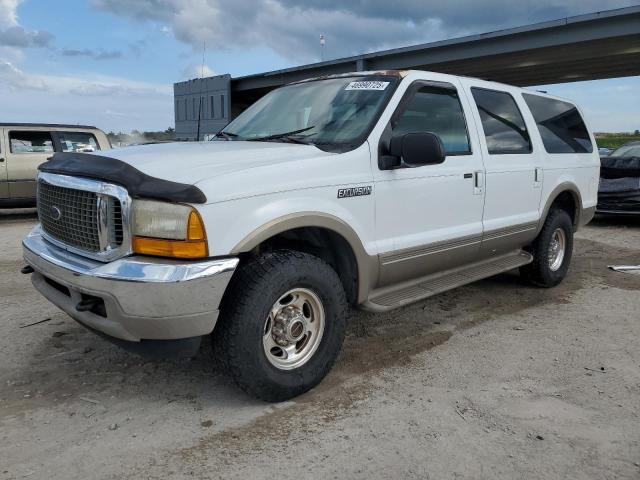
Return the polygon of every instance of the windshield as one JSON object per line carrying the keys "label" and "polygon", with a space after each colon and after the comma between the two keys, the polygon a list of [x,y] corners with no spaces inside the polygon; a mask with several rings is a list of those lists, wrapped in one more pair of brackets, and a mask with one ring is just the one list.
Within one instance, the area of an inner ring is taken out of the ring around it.
{"label": "windshield", "polygon": [[281,141],[313,144],[321,148],[330,150],[337,146],[339,150],[348,150],[357,147],[364,141],[397,85],[399,78],[391,76],[361,76],[318,80],[290,85],[274,90],[263,97],[232,121],[218,136],[218,140]]}
{"label": "windshield", "polygon": [[640,157],[640,144],[635,144],[633,145],[628,145],[622,146],[617,149],[610,154],[610,156],[615,157]]}

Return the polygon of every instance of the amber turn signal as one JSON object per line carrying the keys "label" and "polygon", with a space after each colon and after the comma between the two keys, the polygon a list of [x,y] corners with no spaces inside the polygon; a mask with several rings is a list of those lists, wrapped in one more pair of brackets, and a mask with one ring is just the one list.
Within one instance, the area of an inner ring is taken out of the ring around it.
{"label": "amber turn signal", "polygon": [[187,227],[187,240],[174,240],[137,236],[133,237],[133,249],[135,253],[146,255],[190,259],[203,258],[208,256],[208,248],[206,240],[206,235],[203,223],[198,213],[194,210],[189,215]]}
{"label": "amber turn signal", "polygon": [[185,241],[160,239],[145,237],[134,237],[133,242],[133,248],[134,252],[140,254],[158,256],[190,259],[208,257],[208,249],[205,240],[195,241]]}

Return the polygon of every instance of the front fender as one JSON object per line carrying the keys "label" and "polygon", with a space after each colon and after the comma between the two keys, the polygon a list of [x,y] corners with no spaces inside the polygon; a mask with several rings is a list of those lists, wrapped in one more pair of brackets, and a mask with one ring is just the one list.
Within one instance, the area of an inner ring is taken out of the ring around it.
{"label": "front fender", "polygon": [[337,187],[324,187],[301,191],[295,196],[291,193],[254,197],[207,205],[200,209],[207,231],[210,253],[215,256],[236,255],[250,251],[269,238],[289,230],[306,227],[316,227],[328,229],[340,235],[350,246],[355,256],[358,268],[358,301],[364,301],[377,278],[378,261],[373,240],[374,213],[372,196],[366,196],[341,199],[336,198]]}

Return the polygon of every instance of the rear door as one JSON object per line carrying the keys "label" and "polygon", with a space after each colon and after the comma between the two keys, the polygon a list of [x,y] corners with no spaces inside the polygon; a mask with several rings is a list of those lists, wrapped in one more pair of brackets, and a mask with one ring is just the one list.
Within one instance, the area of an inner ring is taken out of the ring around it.
{"label": "rear door", "polygon": [[7,171],[6,148],[6,144],[4,140],[4,129],[0,128],[0,200],[6,199],[9,197],[9,193]]}
{"label": "rear door", "polygon": [[9,185],[9,195],[11,199],[36,198],[36,183],[37,167],[54,154],[54,145],[51,132],[47,130],[27,129],[14,129],[7,127],[5,136],[8,144],[5,152]]}
{"label": "rear door", "polygon": [[540,205],[543,177],[541,152],[534,150],[528,128],[522,113],[526,108],[519,95],[512,93],[508,87],[500,88],[471,83],[469,92],[471,101],[475,104],[474,114],[478,128],[486,173],[486,192],[483,219],[484,231],[482,245],[483,255],[499,254],[523,246],[534,238],[540,216]]}

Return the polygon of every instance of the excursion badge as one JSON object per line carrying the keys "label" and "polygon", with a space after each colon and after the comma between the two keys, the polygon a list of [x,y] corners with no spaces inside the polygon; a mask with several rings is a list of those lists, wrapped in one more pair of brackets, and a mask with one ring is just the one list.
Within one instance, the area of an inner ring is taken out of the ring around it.
{"label": "excursion badge", "polygon": [[339,189],[337,193],[337,198],[343,198],[361,196],[367,195],[371,195],[372,190],[372,186],[368,185],[370,186],[354,187]]}

